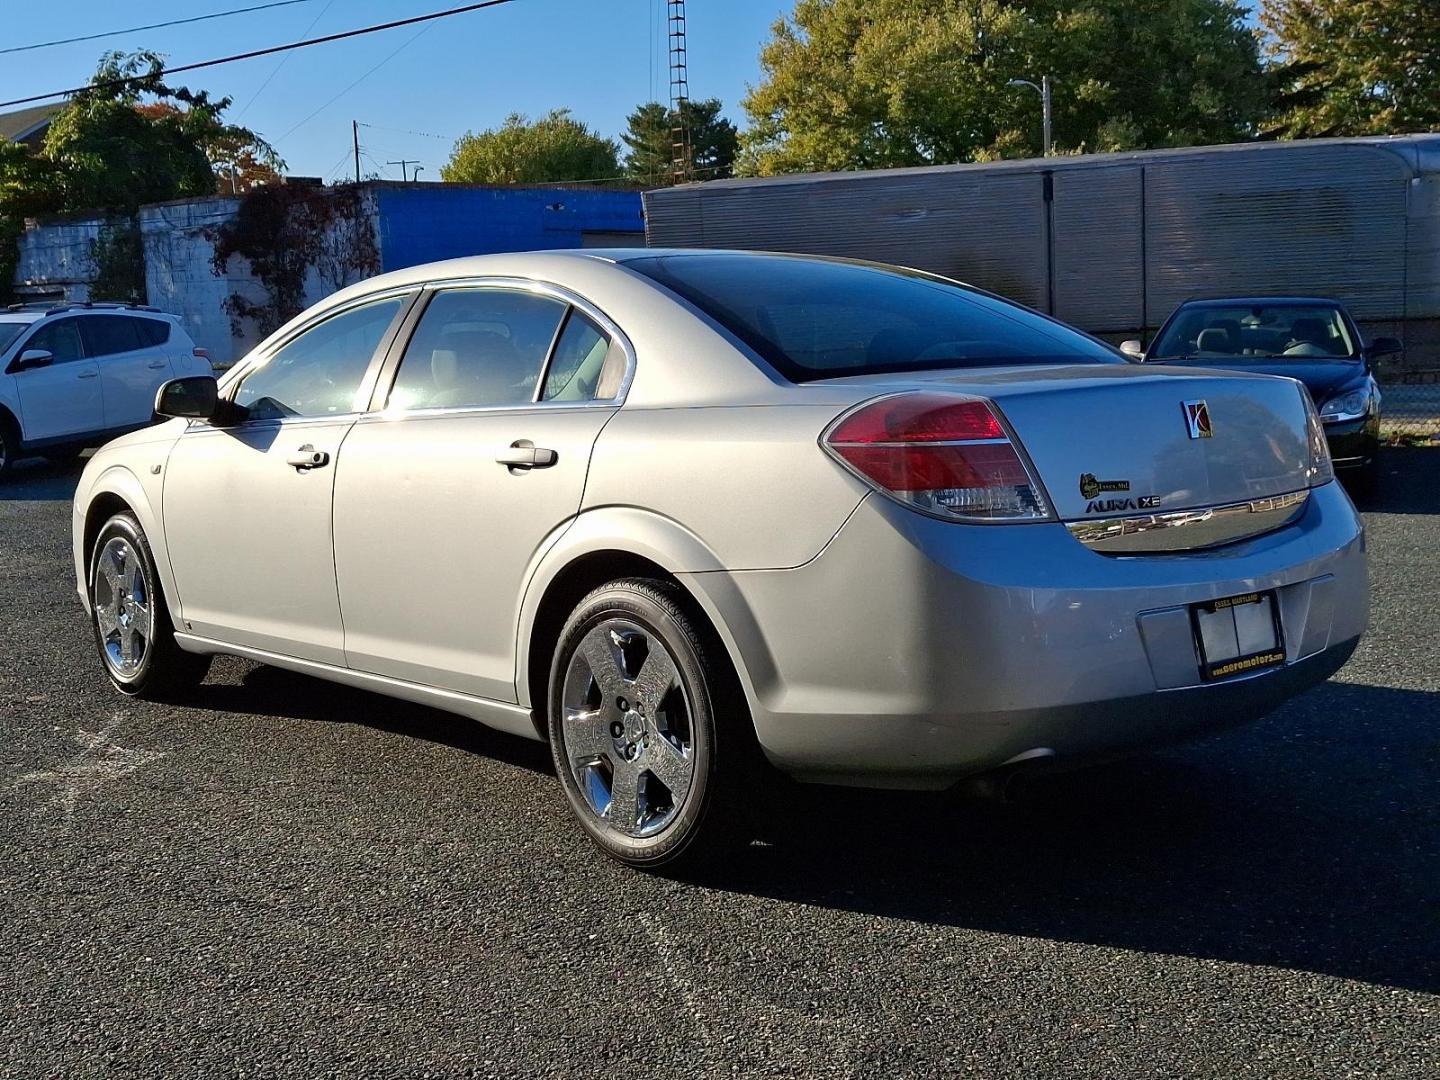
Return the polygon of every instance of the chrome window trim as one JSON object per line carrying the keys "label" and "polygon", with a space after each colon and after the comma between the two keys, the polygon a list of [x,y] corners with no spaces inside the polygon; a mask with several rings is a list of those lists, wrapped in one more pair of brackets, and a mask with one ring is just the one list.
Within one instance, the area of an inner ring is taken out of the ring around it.
{"label": "chrome window trim", "polygon": [[[1074,538],[1098,554],[1120,555],[1179,553],[1209,549],[1268,533],[1293,522],[1307,507],[1310,489],[1223,505],[1142,515],[1067,522],[1067,527]],[[1185,533],[1175,532],[1181,529],[1193,530]]]}
{"label": "chrome window trim", "polygon": [[[452,406],[410,410],[386,407],[369,412],[389,419],[533,409],[616,408],[624,404],[632,383],[636,366],[635,350],[627,335],[609,316],[587,299],[564,287],[537,279],[503,276],[442,279],[427,282],[421,287],[425,293],[487,289],[527,292],[548,297],[569,305],[593,320],[621,346],[627,364],[615,397],[578,402],[545,401],[537,396],[543,392],[543,379],[548,370],[559,335],[568,319],[568,314],[563,316],[542,363],[534,397],[531,401],[480,406]],[[391,386],[404,361],[403,350],[391,376]],[[418,321],[403,346],[407,349],[419,325]]]}

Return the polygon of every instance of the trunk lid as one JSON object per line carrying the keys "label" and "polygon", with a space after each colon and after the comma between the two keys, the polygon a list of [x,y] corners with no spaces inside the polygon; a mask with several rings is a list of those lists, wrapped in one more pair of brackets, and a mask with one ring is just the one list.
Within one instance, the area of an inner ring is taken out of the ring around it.
{"label": "trunk lid", "polygon": [[[832,380],[808,386],[864,386],[878,394],[913,389],[948,389],[991,399],[1012,427],[1063,521],[1073,521],[1219,506],[1298,491],[1307,487],[1309,459],[1305,407],[1299,386],[1289,378],[1223,371],[1112,365],[1075,365],[902,373]],[[1205,402],[1212,435],[1192,439],[1184,403]]]}

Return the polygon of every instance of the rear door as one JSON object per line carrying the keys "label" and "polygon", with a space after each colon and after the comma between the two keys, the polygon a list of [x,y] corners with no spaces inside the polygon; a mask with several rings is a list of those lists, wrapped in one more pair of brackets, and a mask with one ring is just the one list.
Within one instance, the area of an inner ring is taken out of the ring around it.
{"label": "rear door", "polygon": [[100,432],[105,426],[101,381],[96,361],[86,356],[79,328],[79,317],[45,318],[28,339],[20,343],[14,354],[17,359],[27,351],[42,350],[53,354],[49,366],[32,368],[15,373],[15,384],[20,403],[24,441],[29,443]]}
{"label": "rear door", "polygon": [[353,668],[499,701],[516,702],[515,635],[522,585],[534,560],[579,509],[594,439],[618,406],[631,352],[613,323],[558,291],[481,285],[433,292],[407,345],[394,349],[377,392],[378,411],[360,418],[346,440],[336,477],[334,513],[336,574],[341,599],[347,663]]}
{"label": "rear door", "polygon": [[90,314],[79,319],[80,329],[88,352],[98,363],[104,398],[105,428],[113,430],[143,426],[152,420],[156,392],[161,384],[173,377],[171,365],[162,349],[149,343],[137,317],[121,314]]}

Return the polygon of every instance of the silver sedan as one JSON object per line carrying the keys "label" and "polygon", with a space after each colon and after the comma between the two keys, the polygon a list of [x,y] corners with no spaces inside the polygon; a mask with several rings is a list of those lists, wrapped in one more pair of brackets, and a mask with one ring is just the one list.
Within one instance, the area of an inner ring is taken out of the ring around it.
{"label": "silver sedan", "polygon": [[282,327],[221,379],[180,378],[161,389],[156,411],[173,419],[110,443],[86,467],[74,501],[74,566],[104,672],[122,693],[161,698],[194,688],[217,652],[241,656],[452,711],[550,745],[570,809],[600,849],[636,867],[695,857],[747,836],[747,816],[779,770],[804,781],[939,789],[976,774],[1073,762],[1162,743],[1261,715],[1336,670],[1356,647],[1368,614],[1363,532],[1353,506],[1333,479],[1322,428],[1301,385],[1284,377],[1135,365],[1104,343],[992,295],[929,275],[861,262],[735,252],[639,250],[494,255],[412,268],[346,288]]}

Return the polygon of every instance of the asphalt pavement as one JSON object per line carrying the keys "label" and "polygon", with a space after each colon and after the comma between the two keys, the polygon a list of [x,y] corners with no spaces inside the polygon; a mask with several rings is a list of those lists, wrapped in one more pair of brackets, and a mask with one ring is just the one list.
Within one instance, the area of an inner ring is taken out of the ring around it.
{"label": "asphalt pavement", "polygon": [[1367,503],[1374,597],[1371,633],[1339,675],[1260,722],[1198,743],[1036,783],[1015,806],[911,795],[802,790],[747,852],[684,880],[641,875],[604,861],[570,823],[545,748],[429,710],[227,658],[185,708],[128,701],[105,684],[72,586],[68,497],[78,471],[34,464],[0,489],[0,1077],[918,1076],[1235,1077],[1440,1077],[1440,450],[1388,450],[1381,492]]}

